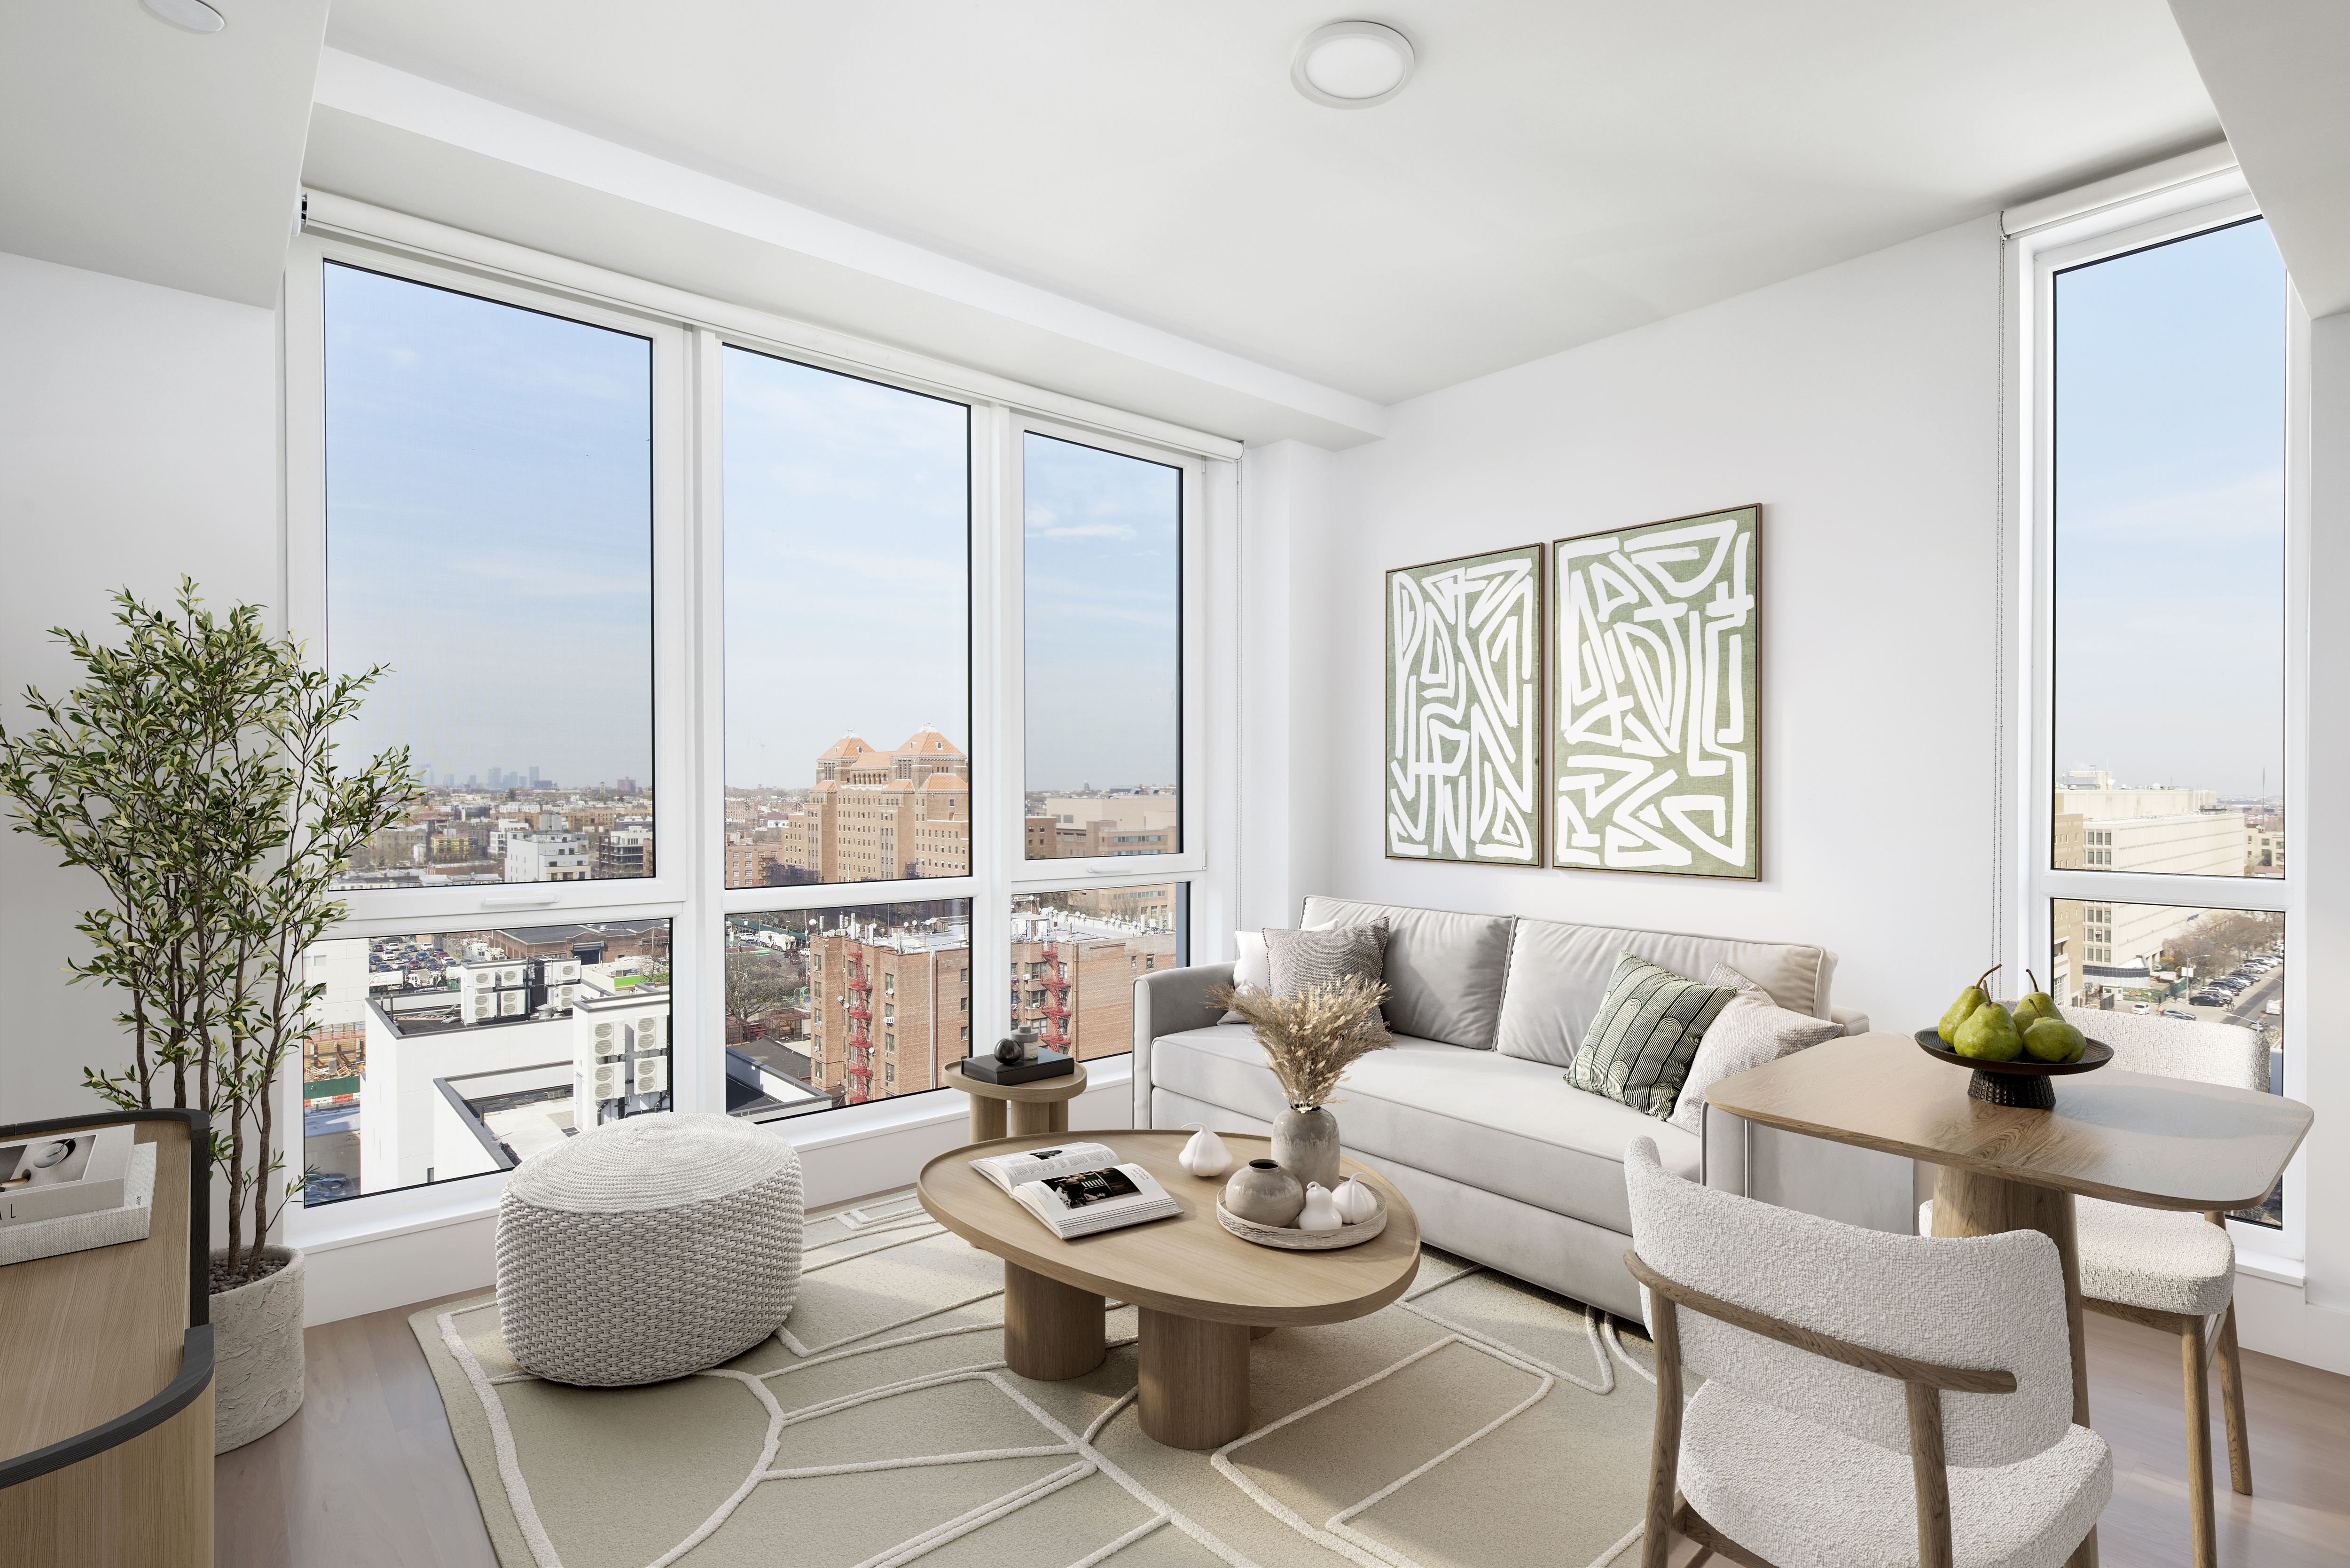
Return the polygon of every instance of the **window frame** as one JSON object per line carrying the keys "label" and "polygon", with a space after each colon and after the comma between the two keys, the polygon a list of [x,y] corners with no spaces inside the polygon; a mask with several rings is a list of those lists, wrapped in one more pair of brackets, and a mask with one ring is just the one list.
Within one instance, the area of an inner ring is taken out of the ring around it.
{"label": "window frame", "polygon": [[[2280,877],[2157,874],[2053,867],[2055,750],[2054,285],[2062,271],[2241,223],[2262,213],[2240,171],[2231,165],[2151,192],[2007,234],[2004,286],[2007,361],[2001,569],[2011,610],[2002,631],[2002,773],[1996,950],[2013,973],[2049,963],[2054,936],[2053,902],[2060,898],[2105,907],[2127,903],[2279,913],[2284,918],[2289,957],[2283,992],[2285,1019],[2306,1019],[2308,993],[2303,882],[2288,863]],[[2283,511],[2283,786],[2289,826],[2309,802],[2310,325],[2307,313],[2288,278],[2285,305],[2286,364]],[[2265,1256],[2296,1269],[2306,1250],[2306,1148],[2286,1168],[2282,1231],[2230,1220],[2229,1234],[2251,1267]],[[2306,1098],[2308,1035],[2297,1026],[2284,1061],[2283,1094]]]}
{"label": "window frame", "polygon": [[[971,1009],[979,1019],[1009,1017],[1010,899],[1023,883],[1190,884],[1188,940],[1218,930],[1232,900],[1237,799],[1208,799],[1214,783],[1237,790],[1236,669],[1210,652],[1209,629],[1236,623],[1238,441],[351,201],[314,192],[288,257],[281,337],[285,447],[284,594],[288,631],[316,644],[326,632],[323,265],[331,261],[651,338],[654,343],[654,769],[659,867],[655,877],[502,888],[390,889],[354,893],[330,940],[468,927],[523,911],[535,922],[658,918],[671,921],[672,954],[671,1087],[679,1111],[724,1109],[723,980],[728,915],[939,898],[968,899],[972,914]],[[965,405],[971,411],[971,877],[728,889],[724,886],[723,350],[730,346]],[[1028,429],[1183,470],[1183,854],[1136,860],[1038,862],[1049,875],[1022,876],[1019,441]],[[474,1219],[494,1206],[504,1178],[372,1192],[311,1210],[290,1203],[285,1223],[293,1245],[328,1247]],[[961,1116],[961,1107],[920,1094],[785,1119],[779,1126],[806,1152]],[[286,1075],[279,1114],[300,1125],[299,1073]],[[1126,1058],[1107,1058],[1095,1076],[1105,1088],[1123,1081]],[[1201,962],[1222,950],[1213,941],[1189,949]]]}

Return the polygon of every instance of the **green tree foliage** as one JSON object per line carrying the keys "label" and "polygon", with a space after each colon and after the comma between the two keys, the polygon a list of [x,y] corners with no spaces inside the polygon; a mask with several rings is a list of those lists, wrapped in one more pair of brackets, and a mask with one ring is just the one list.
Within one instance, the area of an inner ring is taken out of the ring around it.
{"label": "green tree foliage", "polygon": [[400,819],[420,785],[403,746],[348,773],[335,766],[331,729],[353,717],[383,668],[335,679],[306,663],[300,644],[264,635],[259,607],[241,604],[221,618],[203,608],[193,581],[183,577],[173,607],[150,607],[125,590],[115,595],[117,643],[53,628],[83,671],[79,683],[59,700],[28,687],[24,703],[43,727],[15,734],[0,726],[0,793],[13,807],[13,831],[31,834],[99,878],[109,901],[78,919],[92,956],[68,965],[73,980],[120,991],[132,1060],[120,1069],[84,1068],[85,1085],[117,1108],[200,1107],[210,1116],[213,1175],[225,1188],[229,1235],[213,1289],[230,1289],[268,1272],[260,1251],[300,1180],[275,1180],[286,1163],[274,1116],[277,1072],[325,989],[304,979],[302,957],[346,911],[328,891],[337,870],[375,832]]}

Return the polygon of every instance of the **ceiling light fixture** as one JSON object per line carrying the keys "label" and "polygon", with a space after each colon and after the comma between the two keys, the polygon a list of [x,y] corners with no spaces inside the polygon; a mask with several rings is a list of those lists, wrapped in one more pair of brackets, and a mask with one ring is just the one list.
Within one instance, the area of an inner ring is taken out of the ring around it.
{"label": "ceiling light fixture", "polygon": [[224,16],[202,0],[141,0],[144,8],[160,20],[184,30],[206,34],[222,32],[226,24]]}
{"label": "ceiling light fixture", "polygon": [[1291,80],[1302,96],[1323,106],[1342,109],[1363,109],[1385,102],[1400,92],[1411,78],[1416,56],[1411,41],[1399,30],[1375,22],[1351,20],[1332,23],[1309,33],[1294,56]]}

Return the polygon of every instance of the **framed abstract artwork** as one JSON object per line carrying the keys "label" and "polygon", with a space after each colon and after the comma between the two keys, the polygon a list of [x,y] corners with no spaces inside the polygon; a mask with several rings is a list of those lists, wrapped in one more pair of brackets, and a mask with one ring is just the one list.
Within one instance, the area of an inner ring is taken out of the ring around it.
{"label": "framed abstract artwork", "polygon": [[1749,506],[1556,541],[1552,547],[1555,676],[1552,845],[1556,867],[1752,879],[1760,877],[1758,835],[1760,507]]}
{"label": "framed abstract artwork", "polygon": [[1542,867],[1544,550],[1537,545],[1388,571],[1387,575],[1386,843],[1388,858]]}

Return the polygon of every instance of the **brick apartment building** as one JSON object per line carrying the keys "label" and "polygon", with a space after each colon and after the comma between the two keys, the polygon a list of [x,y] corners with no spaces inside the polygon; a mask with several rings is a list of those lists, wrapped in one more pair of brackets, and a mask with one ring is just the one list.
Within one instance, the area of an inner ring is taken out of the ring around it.
{"label": "brick apartment building", "polygon": [[971,872],[969,760],[966,755],[940,732],[925,728],[891,751],[880,752],[855,735],[844,737],[817,760],[817,778],[806,803],[774,828],[754,830],[741,840],[746,851],[770,847],[764,840],[773,833],[773,860],[747,852],[741,858],[742,877],[730,857],[728,885],[738,887],[795,881],[835,882],[964,876]]}
{"label": "brick apartment building", "polygon": [[972,1026],[969,932],[882,934],[871,928],[829,930],[809,941],[806,952],[810,992],[806,1036],[810,1083],[821,1091],[843,1093],[851,1104],[940,1087],[943,1064],[969,1054]]}

